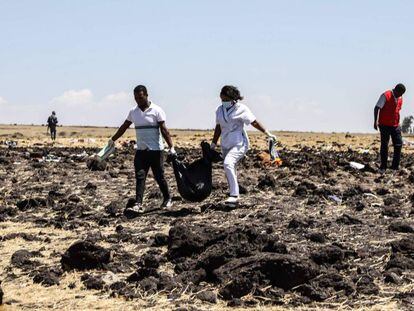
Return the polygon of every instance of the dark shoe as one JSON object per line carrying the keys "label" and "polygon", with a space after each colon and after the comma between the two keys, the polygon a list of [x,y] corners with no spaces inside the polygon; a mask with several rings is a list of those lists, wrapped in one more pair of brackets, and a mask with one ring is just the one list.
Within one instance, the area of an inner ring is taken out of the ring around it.
{"label": "dark shoe", "polygon": [[141,204],[137,203],[134,206],[126,208],[124,211],[124,215],[129,219],[131,219],[137,217],[141,215],[145,212],[145,210]]}
{"label": "dark shoe", "polygon": [[161,205],[161,208],[169,208],[173,206],[173,203],[171,199],[167,199],[163,201]]}

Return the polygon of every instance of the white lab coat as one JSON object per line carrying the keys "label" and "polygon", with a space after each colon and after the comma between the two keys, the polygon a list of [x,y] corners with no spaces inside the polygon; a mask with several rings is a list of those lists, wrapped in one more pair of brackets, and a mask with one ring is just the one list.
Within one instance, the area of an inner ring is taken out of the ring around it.
{"label": "white lab coat", "polygon": [[224,158],[223,164],[230,191],[230,196],[239,197],[239,188],[237,178],[236,165],[245,155],[249,147],[249,141],[245,126],[250,124],[257,119],[256,118],[247,106],[236,102],[231,108],[227,110],[221,105],[216,109],[216,123],[220,125],[221,129],[221,145]]}
{"label": "white lab coat", "polygon": [[250,124],[257,119],[246,105],[240,103],[236,103],[227,111],[221,104],[216,110],[216,124],[219,124],[221,128],[221,146],[224,152],[236,146],[245,146],[248,150],[249,141],[245,126]]}

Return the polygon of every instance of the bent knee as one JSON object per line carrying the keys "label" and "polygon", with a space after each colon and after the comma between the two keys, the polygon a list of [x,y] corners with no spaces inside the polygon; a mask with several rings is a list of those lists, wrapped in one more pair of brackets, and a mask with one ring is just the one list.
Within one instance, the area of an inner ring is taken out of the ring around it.
{"label": "bent knee", "polygon": [[227,169],[233,169],[235,167],[235,163],[232,161],[227,160],[226,162],[226,159],[223,163],[224,168]]}
{"label": "bent knee", "polygon": [[141,169],[140,170],[136,170],[136,178],[139,179],[143,179],[146,177],[146,173],[145,170]]}
{"label": "bent knee", "polygon": [[393,142],[394,147],[400,147],[400,149],[403,145],[403,143],[402,139],[397,139],[394,141]]}

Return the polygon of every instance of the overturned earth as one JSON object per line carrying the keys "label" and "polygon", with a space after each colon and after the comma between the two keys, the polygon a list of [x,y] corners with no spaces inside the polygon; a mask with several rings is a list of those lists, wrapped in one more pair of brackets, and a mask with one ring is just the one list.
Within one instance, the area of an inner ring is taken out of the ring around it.
{"label": "overturned earth", "polygon": [[[318,148],[282,149],[283,165],[279,167],[268,165],[259,155],[263,150],[251,150],[237,167],[242,194],[240,204],[233,206],[223,205],[228,189],[221,163],[213,165],[213,194],[200,204],[183,201],[177,192],[171,166],[165,162],[166,176],[173,195],[174,207],[160,210],[161,195],[151,173],[147,180],[145,201],[149,211],[140,215],[124,215],[125,207],[133,204],[134,190],[133,145],[123,145],[102,168],[90,170],[86,164],[88,155],[92,155],[97,149],[45,147],[18,147],[0,148],[1,173],[0,178],[0,250],[7,255],[2,257],[0,281],[6,304],[13,283],[24,279],[48,289],[59,288],[69,291],[79,289],[89,294],[127,301],[141,300],[156,295],[166,297],[170,306],[215,305],[232,307],[279,306],[290,308],[301,306],[335,308],[345,304],[351,308],[366,307],[393,301],[401,308],[409,308],[414,301],[414,207],[414,159],[410,156],[403,157],[401,170],[383,175],[377,173],[377,153],[324,150]],[[178,149],[180,156],[191,162],[201,156],[201,150],[196,148]],[[24,297],[19,301],[15,294],[8,304],[24,307]],[[362,171],[349,166],[351,161],[362,163],[365,167]],[[18,229],[20,225],[31,230]]]}

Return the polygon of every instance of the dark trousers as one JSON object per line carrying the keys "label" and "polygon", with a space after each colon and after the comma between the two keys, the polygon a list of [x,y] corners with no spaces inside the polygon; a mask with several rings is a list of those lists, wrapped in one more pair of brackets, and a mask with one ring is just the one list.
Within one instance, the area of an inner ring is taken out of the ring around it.
{"label": "dark trousers", "polygon": [[56,127],[50,127],[50,131],[51,137],[52,140],[56,140]]}
{"label": "dark trousers", "polygon": [[163,160],[163,155],[162,151],[148,150],[137,150],[135,156],[134,162],[136,179],[136,199],[137,203],[143,203],[143,196],[145,187],[145,183],[149,168],[151,167],[154,177],[159,186],[165,201],[170,198],[168,186],[164,176]]}
{"label": "dark trousers", "polygon": [[380,125],[379,127],[381,136],[381,149],[380,147],[381,164],[380,169],[387,169],[388,151],[389,140],[391,136],[394,149],[393,159],[391,169],[398,169],[400,161],[403,142],[402,141],[401,129],[399,126],[395,127],[391,126],[384,126]]}

